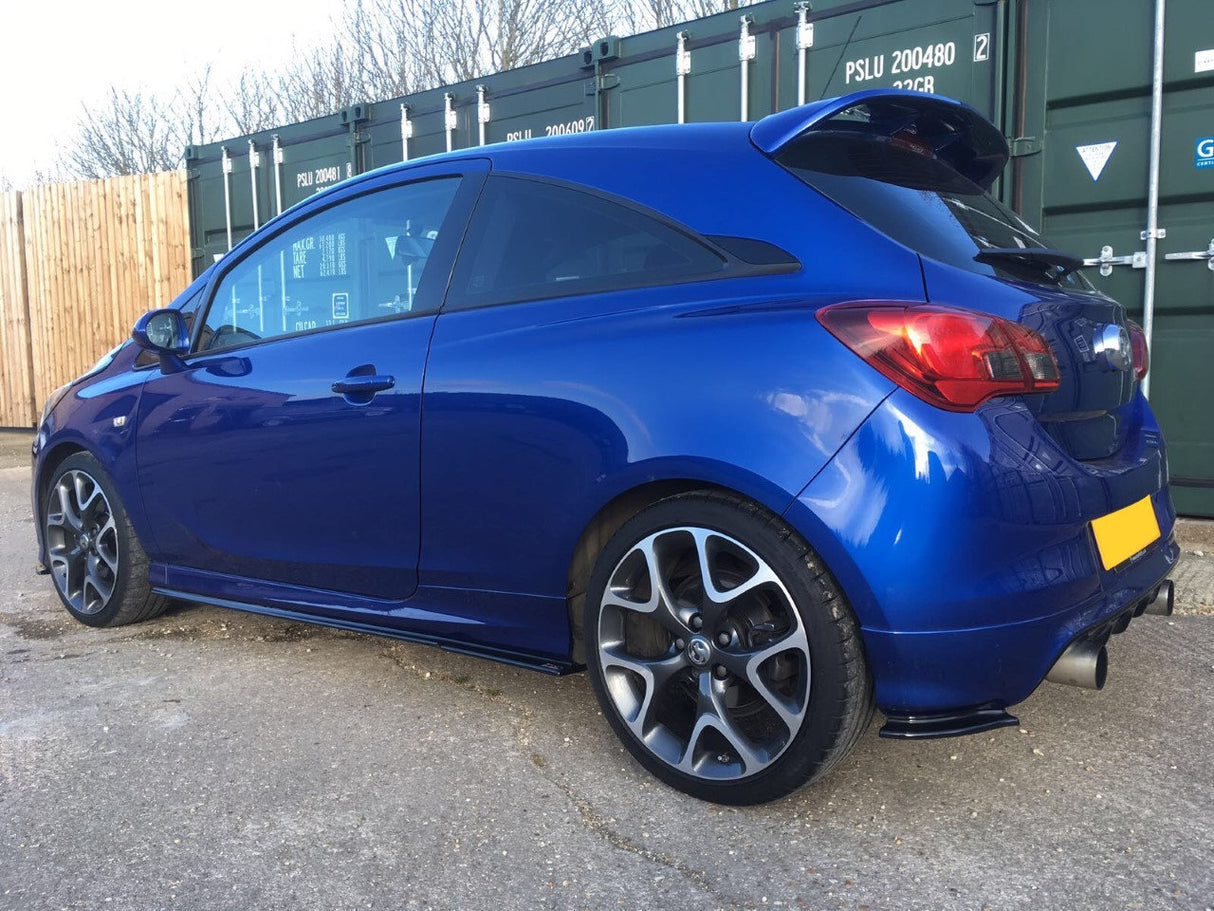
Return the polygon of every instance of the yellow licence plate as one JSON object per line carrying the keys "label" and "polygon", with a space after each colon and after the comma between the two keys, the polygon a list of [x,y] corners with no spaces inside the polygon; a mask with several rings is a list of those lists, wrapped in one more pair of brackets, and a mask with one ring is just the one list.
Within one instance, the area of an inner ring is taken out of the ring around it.
{"label": "yellow licence plate", "polygon": [[1149,496],[1129,506],[1092,521],[1092,528],[1104,568],[1109,570],[1135,555],[1160,537],[1160,530],[1150,497]]}

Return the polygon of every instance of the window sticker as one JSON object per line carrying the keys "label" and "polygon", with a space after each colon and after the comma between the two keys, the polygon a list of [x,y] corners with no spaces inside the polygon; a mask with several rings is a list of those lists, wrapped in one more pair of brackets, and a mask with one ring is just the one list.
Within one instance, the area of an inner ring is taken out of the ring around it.
{"label": "window sticker", "polygon": [[349,319],[349,294],[345,292],[332,293],[332,319],[337,320],[345,320]]}

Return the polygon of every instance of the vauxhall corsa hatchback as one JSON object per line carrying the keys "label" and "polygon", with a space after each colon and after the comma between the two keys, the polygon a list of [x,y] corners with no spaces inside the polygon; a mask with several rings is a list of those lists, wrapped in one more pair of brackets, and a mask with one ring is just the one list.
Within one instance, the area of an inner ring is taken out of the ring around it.
{"label": "vauxhall corsa hatchback", "polygon": [[34,444],[34,499],[41,561],[69,612],[85,624],[105,627],[153,617],[174,597],[422,642],[558,674],[586,668],[607,720],[637,761],[670,785],[707,800],[743,804],[773,799],[826,772],[846,755],[879,707],[885,736],[909,738],[963,734],[1017,722],[1008,712],[1046,678],[1098,688],[1104,682],[1107,640],[1138,614],[1169,612],[1176,547],[1163,437],[1139,385],[1148,368],[1145,339],[1120,305],[1092,289],[1074,256],[1053,248],[987,192],[1009,156],[1005,138],[969,106],[936,96],[880,90],[819,102],[757,121],[618,130],[470,149],[370,172],[317,195],[254,232],[90,371],[48,400]]}

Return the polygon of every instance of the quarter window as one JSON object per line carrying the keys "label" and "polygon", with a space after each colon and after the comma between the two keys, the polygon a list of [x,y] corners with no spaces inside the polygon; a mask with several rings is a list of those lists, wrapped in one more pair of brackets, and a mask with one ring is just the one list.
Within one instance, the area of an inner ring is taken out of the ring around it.
{"label": "quarter window", "polygon": [[450,307],[471,307],[629,288],[718,276],[727,264],[719,254],[676,227],[633,208],[587,192],[525,178],[497,176],[488,180],[457,266],[448,301]]}
{"label": "quarter window", "polygon": [[425,283],[429,258],[459,184],[459,178],[438,178],[374,192],[344,202],[297,223],[250,254],[221,279],[194,347],[196,351],[218,350],[283,335],[345,325],[412,312],[436,309],[442,289]]}

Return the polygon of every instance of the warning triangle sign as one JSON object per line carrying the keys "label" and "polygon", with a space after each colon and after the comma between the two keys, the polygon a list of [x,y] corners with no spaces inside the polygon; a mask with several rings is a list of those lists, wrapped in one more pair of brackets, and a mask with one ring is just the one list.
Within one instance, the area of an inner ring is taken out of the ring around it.
{"label": "warning triangle sign", "polygon": [[1094,182],[1098,180],[1118,143],[1113,141],[1076,146],[1077,151]]}

